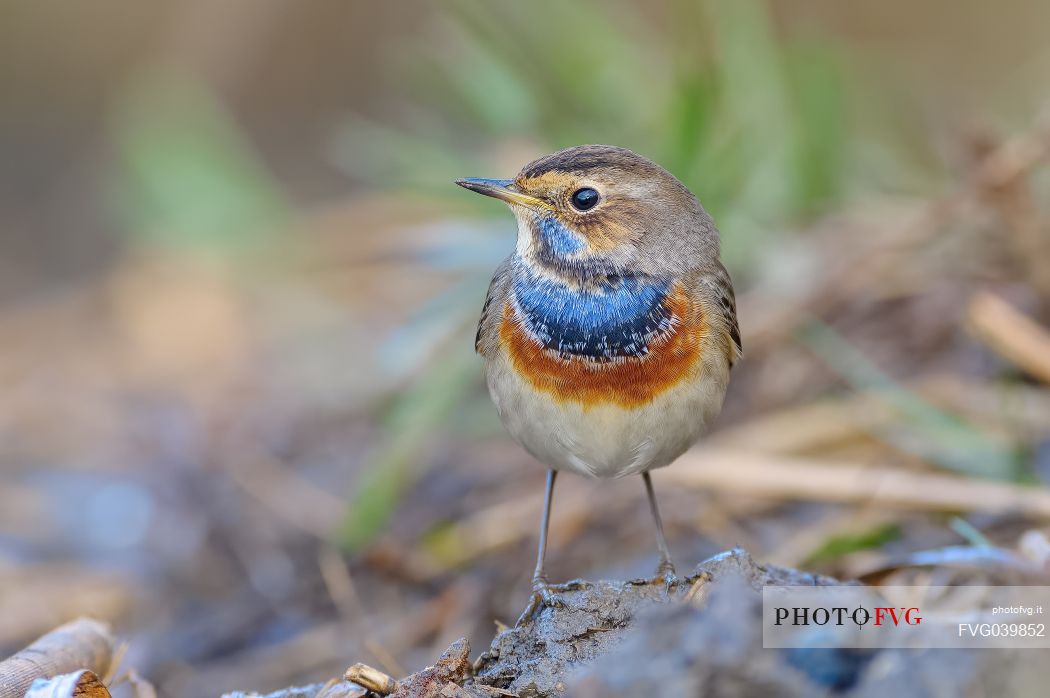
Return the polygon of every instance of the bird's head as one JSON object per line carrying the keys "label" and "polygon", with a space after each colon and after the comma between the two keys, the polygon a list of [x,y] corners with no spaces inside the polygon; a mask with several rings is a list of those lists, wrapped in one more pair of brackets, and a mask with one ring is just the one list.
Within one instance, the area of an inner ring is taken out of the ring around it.
{"label": "bird's head", "polygon": [[529,163],[511,180],[469,178],[456,181],[461,187],[505,201],[518,219],[517,253],[526,261],[552,272],[575,276],[612,273],[675,274],[694,268],[707,257],[718,259],[718,231],[694,195],[673,175],[653,162],[629,150],[607,145],[583,145],[562,150]]}

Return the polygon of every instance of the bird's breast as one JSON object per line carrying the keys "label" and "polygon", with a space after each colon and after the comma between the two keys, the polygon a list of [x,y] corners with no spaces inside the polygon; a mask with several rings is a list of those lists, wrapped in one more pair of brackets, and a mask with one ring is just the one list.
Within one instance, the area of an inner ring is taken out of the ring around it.
{"label": "bird's breast", "polygon": [[643,406],[682,382],[694,379],[702,364],[702,351],[708,331],[698,304],[692,301],[679,282],[622,278],[591,289],[577,289],[520,274],[503,308],[499,331],[500,344],[516,373],[535,389],[556,400],[577,403],[587,407],[606,403],[628,408]]}

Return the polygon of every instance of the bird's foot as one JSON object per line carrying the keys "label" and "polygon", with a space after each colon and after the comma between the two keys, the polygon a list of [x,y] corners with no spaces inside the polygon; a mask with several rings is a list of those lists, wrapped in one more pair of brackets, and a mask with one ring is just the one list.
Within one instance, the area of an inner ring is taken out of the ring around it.
{"label": "bird's foot", "polygon": [[534,578],[533,583],[533,589],[529,603],[516,622],[515,627],[519,627],[528,621],[532,620],[545,608],[565,608],[566,604],[559,594],[564,592],[584,590],[593,586],[590,582],[578,579],[560,584],[551,584],[544,578]]}
{"label": "bird's foot", "polygon": [[652,578],[651,583],[654,585],[663,585],[667,596],[671,597],[674,591],[680,583],[681,580],[677,577],[673,563],[669,561],[662,561],[658,567],[656,575]]}
{"label": "bird's foot", "polygon": [[534,579],[533,584],[533,590],[528,604],[516,622],[514,627],[519,627],[530,621],[545,608],[565,608],[564,602],[558,598],[552,586],[544,579]]}

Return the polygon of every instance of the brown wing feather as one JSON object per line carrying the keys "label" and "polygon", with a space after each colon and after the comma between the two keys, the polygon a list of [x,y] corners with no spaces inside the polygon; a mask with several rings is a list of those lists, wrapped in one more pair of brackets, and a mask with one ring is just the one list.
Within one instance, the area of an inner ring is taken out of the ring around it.
{"label": "brown wing feather", "polygon": [[699,281],[702,291],[721,316],[723,331],[727,337],[726,345],[730,367],[742,356],[742,344],[736,310],[735,294],[729,273],[721,263],[716,261],[714,265],[706,269],[701,273]]}

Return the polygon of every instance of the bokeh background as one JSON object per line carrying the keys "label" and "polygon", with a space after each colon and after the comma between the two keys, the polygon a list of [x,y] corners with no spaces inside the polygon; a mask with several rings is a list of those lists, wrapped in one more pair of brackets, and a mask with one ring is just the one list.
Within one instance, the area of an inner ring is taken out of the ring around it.
{"label": "bokeh background", "polygon": [[[503,206],[452,186],[462,176],[511,177],[524,162],[563,146],[593,142],[626,145],[664,164],[695,191],[716,218],[738,291],[745,358],[735,371],[725,411],[702,450],[654,477],[680,569],[736,544],[763,560],[867,580],[944,580],[959,574],[1046,583],[1050,510],[1050,222],[1048,216],[1050,5],[1036,0],[845,3],[828,0],[445,2],[43,0],[0,3],[0,652],[5,655],[64,620],[84,613],[110,620],[130,645],[125,660],[170,697],[324,680],[363,660],[396,675],[419,668],[460,635],[480,650],[526,601],[544,472],[501,431],[471,345],[490,272],[513,247],[514,222]],[[553,578],[647,576],[656,560],[641,483],[564,479],[557,494],[549,566]]]}

